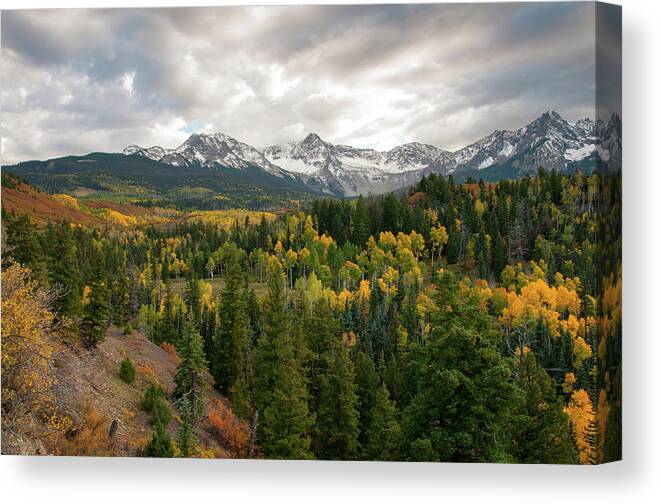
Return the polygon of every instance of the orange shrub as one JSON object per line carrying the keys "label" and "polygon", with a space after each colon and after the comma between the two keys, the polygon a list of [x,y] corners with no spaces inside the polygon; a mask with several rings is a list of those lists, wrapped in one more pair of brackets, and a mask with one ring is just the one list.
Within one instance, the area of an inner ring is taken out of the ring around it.
{"label": "orange shrub", "polygon": [[135,366],[137,374],[151,380],[158,382],[157,376],[155,371],[153,367],[149,364],[144,362],[138,362]]}
{"label": "orange shrub", "polygon": [[176,349],[174,345],[168,342],[161,342],[160,347],[168,353],[172,355],[177,355],[176,353]]}
{"label": "orange shrub", "polygon": [[241,458],[245,457],[247,453],[250,427],[247,422],[238,418],[229,407],[228,407],[220,400],[216,399],[212,399],[207,406],[207,419],[208,429],[213,436],[221,443],[229,448],[237,457]]}

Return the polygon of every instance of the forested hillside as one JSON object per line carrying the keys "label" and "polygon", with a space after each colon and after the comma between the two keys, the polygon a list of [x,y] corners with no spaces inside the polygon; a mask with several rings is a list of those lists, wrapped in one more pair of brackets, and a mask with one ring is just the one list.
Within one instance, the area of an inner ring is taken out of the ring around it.
{"label": "forested hillside", "polygon": [[183,209],[201,209],[213,210],[233,208],[270,209],[290,206],[296,202],[307,200],[315,193],[293,178],[278,177],[252,166],[239,170],[231,168],[176,167],[139,156],[108,153],[91,153],[85,156],[69,156],[42,161],[28,161],[9,166],[3,166],[3,173],[8,171],[25,179],[31,184],[44,191],[105,200],[111,199],[123,202],[137,202],[144,205],[173,206]]}
{"label": "forested hillside", "polygon": [[3,284],[16,283],[15,295],[3,290],[3,312],[26,313],[8,328],[3,314],[3,435],[37,440],[52,453],[59,444],[43,441],[60,436],[83,443],[81,430],[63,402],[42,401],[42,392],[64,386],[52,352],[61,346],[94,356],[107,344],[109,324],[144,337],[177,356],[170,383],[157,376],[136,378],[129,343],[121,373],[140,390],[142,407],[151,419],[150,435],[129,445],[131,454],[153,456],[229,456],[210,449],[207,434],[235,440],[234,456],[309,459],[554,463],[596,463],[621,458],[621,289],[619,180],[599,173],[566,175],[540,170],[536,176],[513,181],[461,183],[431,173],[407,192],[352,200],[315,200],[299,211],[225,216],[200,212],[195,218],[111,225],[73,225],[65,220],[38,226],[16,213],[3,212]]}

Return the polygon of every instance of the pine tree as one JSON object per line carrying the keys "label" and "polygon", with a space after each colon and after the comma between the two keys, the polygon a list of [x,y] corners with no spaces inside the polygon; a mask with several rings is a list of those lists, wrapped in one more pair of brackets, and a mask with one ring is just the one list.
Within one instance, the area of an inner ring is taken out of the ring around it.
{"label": "pine tree", "polygon": [[399,447],[401,440],[401,429],[397,419],[397,414],[394,402],[390,400],[390,396],[386,386],[383,384],[376,391],[374,406],[371,417],[372,418],[370,426],[366,436],[367,440],[364,446],[362,455],[365,460],[379,460],[390,461],[399,460]]}
{"label": "pine tree", "polygon": [[486,235],[482,229],[479,234],[476,244],[476,248],[475,252],[477,263],[477,273],[479,278],[484,279],[488,279],[489,265],[489,253]]}
{"label": "pine tree", "polygon": [[447,262],[450,264],[454,264],[458,261],[460,256],[461,242],[461,233],[456,224],[453,222],[448,231],[448,240],[446,250]]}
{"label": "pine tree", "polygon": [[369,217],[368,215],[364,197],[361,195],[357,198],[351,229],[351,240],[354,244],[362,247],[367,241],[370,235]]}
{"label": "pine tree", "polygon": [[354,383],[354,372],[346,346],[338,344],[327,351],[323,357],[327,362],[327,368],[320,377],[319,403],[317,411],[314,446],[317,458],[336,460],[354,460],[358,453],[358,417],[356,387]]}
{"label": "pine tree", "polygon": [[[305,326],[298,324],[299,330],[293,329],[294,334],[304,332],[306,345],[309,352],[305,360],[305,370],[308,381],[309,402],[311,410],[317,411],[320,401],[322,376],[327,373],[334,350],[340,344],[341,332],[341,325],[331,312],[330,307],[327,301],[321,299],[312,309],[312,313],[308,316],[300,312],[296,314],[297,320],[304,322]],[[303,299],[299,306],[306,306],[306,302]]]}
{"label": "pine tree", "polygon": [[500,235],[496,235],[494,239],[493,238],[494,246],[492,247],[493,253],[493,272],[495,277],[499,278],[502,271],[505,267],[507,263],[507,247],[505,242]]}
{"label": "pine tree", "polygon": [[266,458],[287,459],[311,459],[309,431],[313,421],[308,412],[307,401],[307,392],[300,369],[291,344],[290,322],[285,311],[283,291],[284,275],[281,264],[273,257],[269,264],[268,279],[269,293],[264,306],[262,333],[259,339],[255,355],[255,373],[253,381],[253,394],[255,406],[259,416],[258,441]]}
{"label": "pine tree", "polygon": [[110,294],[107,285],[107,278],[105,268],[105,257],[99,246],[94,257],[94,267],[88,301],[83,310],[83,317],[80,325],[82,341],[87,348],[93,348],[104,339],[106,330],[110,322]]}
{"label": "pine tree", "polygon": [[155,430],[151,439],[143,451],[143,455],[147,457],[164,458],[169,458],[174,456],[174,450],[170,436],[166,432],[162,422],[157,422],[155,426]]}
{"label": "pine tree", "polygon": [[178,353],[181,360],[176,369],[174,377],[175,388],[173,392],[173,397],[178,400],[189,399],[191,406],[193,419],[199,417],[202,413],[204,409],[204,396],[205,380],[204,375],[207,369],[207,364],[205,359],[202,339],[199,333],[193,326],[192,321],[186,321],[184,328],[184,332]]}
{"label": "pine tree", "polygon": [[355,354],[355,371],[356,389],[358,400],[357,408],[359,415],[359,439],[362,445],[365,443],[368,429],[371,424],[376,394],[379,384],[379,380],[374,363],[366,353],[360,351]]}
{"label": "pine tree", "polygon": [[246,357],[250,347],[251,328],[247,308],[246,297],[242,289],[243,281],[238,253],[234,253],[230,256],[227,267],[226,283],[221,296],[220,307],[220,320],[215,338],[212,371],[215,381],[221,392],[228,394],[232,391],[240,378],[246,374]]}
{"label": "pine tree", "polygon": [[62,221],[58,226],[49,228],[47,239],[50,245],[50,252],[48,264],[49,278],[51,285],[57,289],[59,295],[53,302],[56,313],[62,316],[72,316],[79,313],[80,305],[80,288],[76,254],[76,248],[71,229],[67,221]]}
{"label": "pine tree", "polygon": [[477,296],[465,292],[459,297],[456,280],[452,274],[446,272],[439,277],[436,305],[447,307],[433,316],[431,333],[420,362],[418,390],[403,414],[402,430],[409,457],[415,461],[413,447],[425,446],[425,454],[435,461],[474,462],[510,461],[504,445],[504,432],[510,421],[510,413],[518,404],[515,388],[510,382],[511,369],[507,360],[502,357],[498,348],[501,338],[500,331],[493,320],[481,306]]}
{"label": "pine tree", "polygon": [[184,398],[180,405],[181,419],[180,426],[178,433],[177,445],[179,449],[179,457],[187,457],[194,456],[198,450],[195,435],[192,424],[192,418],[191,405],[187,398]]}
{"label": "pine tree", "polygon": [[395,233],[400,230],[400,222],[401,205],[399,200],[395,194],[391,192],[386,195],[383,204],[383,229],[390,231]]}
{"label": "pine tree", "polygon": [[9,257],[22,265],[30,268],[32,272],[32,278],[37,279],[43,283],[46,279],[46,271],[44,267],[44,257],[37,232],[36,226],[32,224],[26,214],[22,214],[17,217],[3,216],[7,233],[5,260]]}
{"label": "pine tree", "polygon": [[120,377],[125,383],[130,384],[134,382],[136,373],[135,367],[127,355],[122,361],[120,367]]}
{"label": "pine tree", "polygon": [[200,281],[191,274],[187,278],[184,290],[184,298],[192,316],[192,320],[196,328],[200,328],[202,317],[202,294]]}
{"label": "pine tree", "polygon": [[166,289],[163,307],[163,313],[161,314],[157,328],[155,332],[154,342],[158,344],[164,342],[173,343],[177,342],[177,330],[174,318],[173,294],[171,288],[170,283],[166,281]]}
{"label": "pine tree", "polygon": [[520,410],[516,412],[512,425],[512,454],[518,463],[576,463],[576,453],[573,445],[569,419],[564,412],[562,399],[556,395],[554,383],[546,372],[537,362],[533,353],[528,351],[518,366],[518,375],[516,383],[523,395]]}

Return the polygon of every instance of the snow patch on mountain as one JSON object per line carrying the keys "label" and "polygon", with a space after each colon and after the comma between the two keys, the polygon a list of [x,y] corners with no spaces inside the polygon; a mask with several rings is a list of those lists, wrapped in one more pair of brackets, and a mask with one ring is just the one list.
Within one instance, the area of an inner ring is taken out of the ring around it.
{"label": "snow patch on mountain", "polygon": [[611,163],[621,160],[621,124],[618,116],[613,116],[607,124],[587,118],[572,124],[563,119],[557,112],[548,111],[527,125],[516,130],[497,130],[482,139],[454,152],[447,151],[431,145],[414,142],[401,145],[386,151],[331,144],[313,132],[300,141],[274,145],[259,149],[239,141],[227,134],[194,134],[174,150],[156,146],[145,148],[132,144],[124,149],[125,155],[138,155],[175,166],[196,166],[218,169],[231,168],[241,170],[253,167],[271,174],[296,180],[321,193],[343,196],[383,193],[413,184],[427,173],[450,174],[472,174],[476,171],[506,169],[507,173],[523,175],[535,172],[541,166],[550,169],[566,170],[598,160]]}
{"label": "snow patch on mountain", "polygon": [[596,151],[596,144],[586,144],[577,148],[571,149],[567,149],[564,154],[564,158],[573,161],[579,161],[589,156]]}

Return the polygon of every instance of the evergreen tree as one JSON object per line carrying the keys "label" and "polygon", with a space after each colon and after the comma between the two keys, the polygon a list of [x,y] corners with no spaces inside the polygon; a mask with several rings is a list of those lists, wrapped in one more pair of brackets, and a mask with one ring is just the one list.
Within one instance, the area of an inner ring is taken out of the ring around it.
{"label": "evergreen tree", "polygon": [[367,241],[370,235],[370,231],[369,218],[364,197],[361,195],[357,198],[351,229],[351,240],[354,244],[362,247]]}
{"label": "evergreen tree", "polygon": [[367,439],[363,449],[362,455],[365,460],[379,460],[390,461],[399,460],[399,446],[401,442],[401,429],[397,419],[397,414],[395,404],[391,400],[386,386],[383,384],[376,391],[374,406],[371,418],[371,423],[367,435]]}
{"label": "evergreen tree", "polygon": [[143,452],[143,455],[147,457],[164,458],[169,458],[174,456],[174,450],[170,436],[166,432],[162,422],[157,422],[155,426],[155,430],[153,435]]}
{"label": "evergreen tree", "polygon": [[238,253],[234,253],[229,257],[226,273],[226,283],[221,296],[220,307],[220,320],[214,343],[214,352],[212,366],[212,372],[217,385],[223,393],[227,394],[231,393],[240,377],[246,375],[246,357],[250,347],[251,328],[247,308],[246,297],[242,289],[243,281]]}
{"label": "evergreen tree", "polygon": [[393,193],[388,193],[383,203],[383,229],[388,230],[395,233],[400,230],[400,217],[401,205],[397,196]]}
{"label": "evergreen tree", "polygon": [[258,342],[255,357],[255,376],[253,382],[253,394],[255,406],[259,416],[258,440],[266,458],[287,459],[311,459],[309,431],[313,421],[308,412],[307,401],[307,392],[299,364],[292,349],[290,322],[285,311],[283,290],[284,276],[281,264],[273,257],[269,263],[268,274],[269,293],[264,306],[262,332]]}
{"label": "evergreen tree", "polygon": [[320,378],[319,402],[315,430],[315,455],[320,459],[343,460],[354,460],[358,453],[358,419],[356,387],[354,383],[354,374],[347,348],[343,345],[338,344],[327,351],[328,355],[322,356],[327,362],[327,368]]}
{"label": "evergreen tree", "polygon": [[187,398],[184,398],[180,404],[181,420],[178,432],[177,445],[179,449],[179,457],[187,457],[194,456],[197,452],[197,443],[192,424],[192,418],[191,405]]}
{"label": "evergreen tree", "polygon": [[202,317],[202,293],[200,280],[196,279],[191,273],[187,278],[184,290],[184,298],[192,316],[192,320],[196,328],[200,328]]}
{"label": "evergreen tree", "polygon": [[360,351],[355,354],[355,369],[356,389],[358,401],[357,406],[359,417],[359,430],[360,434],[359,439],[362,445],[365,443],[368,429],[371,424],[372,418],[372,414],[376,397],[376,392],[379,386],[379,380],[374,363],[366,353]]}
{"label": "evergreen tree", "polygon": [[99,246],[94,257],[94,269],[87,303],[84,307],[83,312],[83,317],[80,324],[81,334],[82,341],[87,348],[93,348],[104,339],[106,330],[110,323],[110,294],[107,285],[107,278],[105,268],[105,257]]}
{"label": "evergreen tree", "polygon": [[576,463],[576,455],[571,437],[570,422],[563,410],[562,398],[556,395],[554,384],[544,369],[538,365],[533,352],[528,352],[518,362],[518,376],[516,382],[523,395],[521,406],[512,423],[512,454],[519,463]]}
{"label": "evergreen tree", "polygon": [[455,222],[453,222],[449,228],[448,233],[448,241],[446,247],[446,251],[447,261],[449,264],[453,264],[457,263],[460,257],[461,245],[461,233],[457,226]]}
{"label": "evergreen tree", "polygon": [[190,321],[186,321],[184,328],[184,332],[178,352],[180,360],[175,372],[174,379],[175,388],[173,392],[173,397],[178,400],[188,399],[191,405],[193,418],[199,417],[202,413],[204,409],[204,395],[205,381],[204,374],[207,369],[207,364],[205,359],[202,339],[198,331],[195,329]]}
{"label": "evergreen tree", "polygon": [[493,250],[493,272],[495,277],[499,278],[503,269],[504,269],[507,264],[507,247],[505,241],[499,236],[501,235],[496,235],[493,240],[494,244],[492,248]]}
{"label": "evergreen tree", "polygon": [[435,461],[474,462],[500,462],[512,460],[504,447],[504,431],[510,420],[510,411],[518,405],[514,386],[509,381],[511,368],[499,352],[500,332],[491,317],[485,312],[476,296],[469,293],[458,295],[458,287],[453,275],[446,272],[440,276],[436,304],[447,308],[434,315],[430,340],[421,357],[418,392],[404,412],[402,430],[409,458],[415,460],[416,453],[413,448],[424,446],[430,449],[425,452]]}
{"label": "evergreen tree", "polygon": [[43,282],[46,280],[46,272],[44,266],[44,257],[37,232],[36,226],[32,224],[26,214],[22,214],[17,217],[5,216],[3,219],[6,227],[7,235],[5,257],[9,257],[22,265],[30,268],[32,272],[32,278],[37,279]]}
{"label": "evergreen tree", "polygon": [[163,342],[167,342],[172,344],[177,342],[177,329],[175,325],[175,318],[173,302],[173,294],[171,288],[170,283],[166,281],[166,289],[163,307],[163,312],[159,320],[158,326],[155,332],[154,343],[159,344]]}
{"label": "evergreen tree", "polygon": [[50,251],[48,263],[49,278],[51,285],[57,289],[58,297],[53,301],[54,308],[58,315],[65,316],[72,316],[79,313],[80,303],[80,285],[76,254],[76,248],[71,229],[67,221],[63,221],[56,227],[51,227],[47,239]]}
{"label": "evergreen tree", "polygon": [[129,357],[127,355],[122,361],[120,367],[120,376],[123,381],[129,384],[133,383],[135,380],[136,371],[134,366]]}
{"label": "evergreen tree", "polygon": [[[301,330],[292,330],[295,335],[299,332],[305,333],[305,339],[309,353],[301,362],[305,362],[305,370],[308,381],[309,402],[311,410],[316,411],[320,402],[322,377],[327,373],[336,348],[340,345],[341,331],[341,324],[333,315],[327,301],[323,300],[314,305],[310,316],[300,312],[296,314],[297,320],[304,322],[306,324],[297,324]],[[299,304],[307,312],[307,302],[303,300]]]}
{"label": "evergreen tree", "polygon": [[482,229],[478,236],[476,244],[476,248],[475,252],[477,263],[477,272],[478,278],[484,279],[488,279],[489,265],[489,250],[486,235]]}

